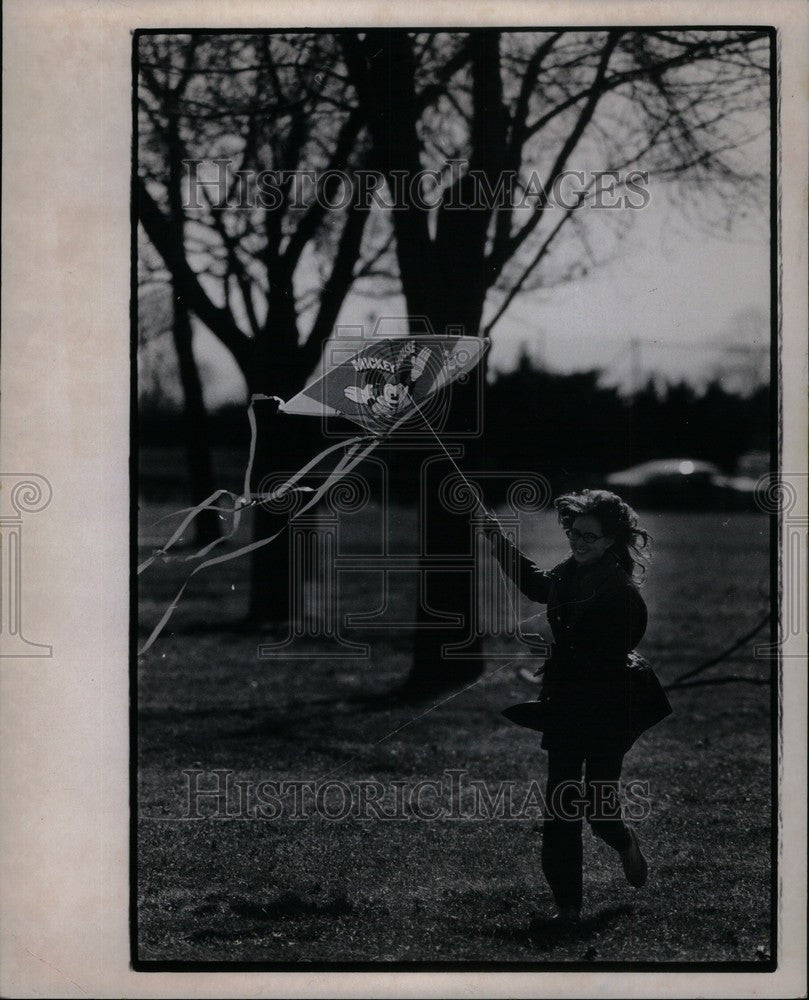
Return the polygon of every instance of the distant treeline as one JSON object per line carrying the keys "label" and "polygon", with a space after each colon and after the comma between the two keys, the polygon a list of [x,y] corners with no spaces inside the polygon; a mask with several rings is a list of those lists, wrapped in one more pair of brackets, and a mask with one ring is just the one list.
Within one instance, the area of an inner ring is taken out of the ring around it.
{"label": "distant treeline", "polygon": [[688,457],[714,462],[730,473],[741,455],[750,450],[769,450],[770,389],[761,387],[748,397],[725,391],[718,381],[711,382],[701,392],[683,381],[658,388],[652,379],[634,397],[624,397],[613,387],[600,386],[598,370],[562,375],[532,369],[524,358],[514,372],[500,376],[486,393],[485,435],[487,458],[496,468],[557,469],[603,473],[618,470],[655,458]]}
{"label": "distant treeline", "polygon": [[[525,357],[513,372],[502,374],[484,389],[484,431],[474,462],[492,470],[542,472],[556,485],[568,487],[587,481],[587,477],[621,469],[653,458],[686,457],[711,461],[730,473],[744,452],[769,449],[770,404],[768,387],[761,387],[750,397],[728,392],[715,380],[700,391],[685,382],[656,386],[652,380],[635,396],[625,397],[616,388],[601,385],[598,370],[563,375],[534,369]],[[182,446],[184,439],[182,415],[157,408],[153,404],[141,406],[137,436],[141,447]],[[245,407],[233,405],[210,414],[210,446],[244,452],[250,439]],[[322,447],[317,419],[285,418],[283,439],[295,454],[290,461]],[[467,452],[471,458],[477,446],[467,444]]]}

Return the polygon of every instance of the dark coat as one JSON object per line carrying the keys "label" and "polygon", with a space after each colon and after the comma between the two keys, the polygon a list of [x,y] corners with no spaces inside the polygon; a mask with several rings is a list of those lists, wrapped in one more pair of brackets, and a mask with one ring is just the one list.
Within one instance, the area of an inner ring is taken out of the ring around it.
{"label": "dark coat", "polygon": [[625,752],[633,742],[639,720],[633,717],[627,656],[643,638],[647,623],[647,607],[633,581],[609,549],[597,563],[580,567],[572,556],[550,570],[542,570],[501,537],[494,550],[499,562],[528,599],[545,604],[554,642],[550,658],[546,662],[541,697],[542,709],[543,748],[580,750],[586,753]]}

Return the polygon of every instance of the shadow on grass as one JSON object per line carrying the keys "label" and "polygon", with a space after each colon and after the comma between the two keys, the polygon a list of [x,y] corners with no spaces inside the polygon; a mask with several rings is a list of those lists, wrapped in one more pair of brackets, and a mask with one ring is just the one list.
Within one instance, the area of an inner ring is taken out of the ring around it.
{"label": "shadow on grass", "polygon": [[[345,704],[355,705],[357,709],[376,711],[405,707],[416,709],[427,708],[459,693],[483,679],[487,668],[483,667],[457,676],[441,677],[439,670],[427,680],[422,678],[417,683],[408,675],[379,689],[352,693],[348,698],[339,699]],[[262,621],[245,615],[233,618],[213,618],[172,624],[171,634],[174,638],[231,635],[260,640],[264,643],[279,643],[278,658],[283,661],[282,645],[290,633],[290,623]],[[152,629],[146,622],[138,620],[137,630],[139,635],[147,636]],[[322,702],[314,701],[306,704],[316,705]]]}
{"label": "shadow on grass", "polygon": [[303,916],[343,916],[352,912],[352,907],[345,895],[337,895],[321,901],[303,897],[298,892],[285,891],[263,902],[237,897],[229,901],[229,907],[232,912],[239,916],[254,920],[272,921]]}
{"label": "shadow on grass", "polygon": [[[353,907],[345,895],[340,893],[321,899],[312,898],[293,891],[284,891],[263,900],[255,900],[240,896],[209,895],[204,902],[193,909],[192,923],[203,922],[203,926],[196,927],[187,934],[187,940],[192,943],[201,943],[262,937],[263,928],[281,921],[295,921],[321,917],[342,917],[353,913]],[[240,919],[234,924],[234,917]]]}
{"label": "shadow on grass", "polygon": [[565,925],[540,915],[535,917],[530,921],[527,933],[533,944],[553,943],[560,939],[573,940],[587,940],[595,934],[607,931],[615,921],[632,914],[633,908],[629,903],[608,907],[572,925]]}
{"label": "shadow on grass", "polygon": [[[526,925],[505,927],[501,925],[482,930],[487,936],[505,943],[518,944],[541,950],[588,941],[597,933],[602,933],[610,929],[615,922],[632,914],[633,908],[629,903],[608,907],[574,924],[565,924],[543,915],[533,916]],[[585,953],[585,959],[595,958],[594,948],[592,955]]]}

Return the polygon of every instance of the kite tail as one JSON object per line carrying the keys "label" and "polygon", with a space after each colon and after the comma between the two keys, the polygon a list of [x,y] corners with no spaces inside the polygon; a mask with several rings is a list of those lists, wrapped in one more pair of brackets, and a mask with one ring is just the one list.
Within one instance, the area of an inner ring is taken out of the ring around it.
{"label": "kite tail", "polygon": [[[318,461],[337,447],[348,447],[347,451],[320,486],[314,490],[312,496],[305,505],[289,517],[287,521],[280,529],[269,536],[255,541],[232,552],[206,560],[191,571],[173,600],[137,654],[141,656],[149,650],[163,630],[176,609],[191,579],[199,572],[208,567],[221,564],[254,551],[271,543],[288,527],[291,522],[315,505],[335,482],[344,475],[353,470],[381,441],[381,437],[375,437],[369,442],[367,437],[357,437],[324,450],[305,467],[310,469]],[[305,470],[301,470],[289,481],[269,495],[274,497],[279,495],[289,487],[289,483],[301,476]],[[197,558],[203,553],[197,553]],[[206,546],[208,550],[213,546]]]}
{"label": "kite tail", "polygon": [[[254,495],[250,492],[256,450],[257,430],[254,409],[254,402],[271,397],[253,395],[247,412],[251,435],[248,461],[245,472],[242,496],[225,489],[217,490],[197,506],[181,509],[159,519],[155,524],[169,517],[185,514],[184,519],[165,544],[136,567],[138,576],[158,559],[165,559],[170,549],[179,541],[196,517],[207,509],[224,512],[232,516],[231,525],[220,537],[207,544],[201,549],[180,560],[186,562],[200,560],[216,547],[232,538],[240,527],[242,511],[259,503],[270,502],[281,497],[331,453],[366,439],[359,436],[335,444],[323,450],[284,483],[271,492]],[[230,509],[219,506],[215,502],[226,496],[231,499],[233,505]]]}
{"label": "kite tail", "polygon": [[239,499],[232,493],[225,489],[219,489],[195,507],[181,509],[159,520],[182,513],[187,514],[174,532],[162,547],[154,551],[151,556],[138,565],[137,574],[139,575],[149,567],[156,560],[165,556],[168,552],[184,534],[188,527],[200,513],[206,510],[223,510],[214,503],[223,496],[229,496],[235,501]]}

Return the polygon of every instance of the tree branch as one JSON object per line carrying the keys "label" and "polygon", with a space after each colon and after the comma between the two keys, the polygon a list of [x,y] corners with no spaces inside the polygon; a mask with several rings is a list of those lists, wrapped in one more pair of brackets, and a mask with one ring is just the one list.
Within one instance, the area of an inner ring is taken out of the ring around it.
{"label": "tree branch", "polygon": [[139,218],[147,236],[161,256],[188,306],[231,352],[245,377],[251,382],[252,355],[253,351],[251,340],[237,325],[228,310],[214,305],[202,287],[197,276],[190,267],[178,243],[172,224],[161,212],[142,179],[138,178],[137,189]]}
{"label": "tree branch", "polygon": [[[328,210],[325,204],[326,197],[314,199],[290,238],[283,257],[288,266],[295,267],[305,246],[313,236]],[[362,115],[359,108],[353,108],[340,131],[333,155],[325,171],[344,171],[362,126]]]}
{"label": "tree branch", "polygon": [[316,365],[320,357],[322,345],[331,334],[338,317],[340,308],[354,280],[354,266],[359,254],[364,229],[370,210],[365,208],[356,208],[349,211],[340,239],[331,273],[323,288],[318,313],[307,341],[301,349],[302,365],[310,370]]}
{"label": "tree branch", "polygon": [[[551,189],[555,183],[571,154],[578,144],[593,116],[599,101],[605,91],[604,83],[610,59],[620,39],[622,31],[610,31],[602,51],[595,76],[589,89],[585,103],[574,125],[556,157],[543,190]],[[507,260],[512,257],[539,223],[545,206],[539,202],[535,207],[531,218],[518,232],[504,240],[500,246],[494,247],[488,261],[495,275],[500,273]]]}

